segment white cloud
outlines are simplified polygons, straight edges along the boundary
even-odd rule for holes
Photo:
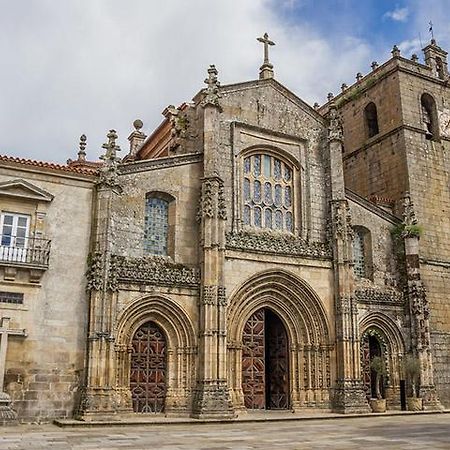
[[[410,13],[408,8],[406,7],[400,8],[402,7],[396,7],[394,10],[386,12],[384,15],[385,18],[388,18],[394,21],[402,22],[406,22],[408,20],[409,14]]]
[[[216,64],[222,84],[257,78],[263,50],[255,38],[267,31],[276,44],[270,51],[277,79],[308,102],[324,102],[326,94],[344,81],[350,84],[356,73],[369,64],[374,55],[368,44],[349,35],[321,35],[307,24],[287,25],[275,12],[276,0],[231,0],[216,2],[209,0],[174,0],[163,2],[108,0],[77,1],[29,0],[25,3],[0,0],[2,37],[0,41],[2,98],[0,104],[0,153],[50,160],[61,161],[76,155],[79,134],[86,133],[88,137],[88,158],[97,158],[108,129],[116,127],[125,155],[132,122],[137,116],[144,121],[144,129],[148,134],[161,120],[161,111],[169,104],[179,104],[190,99],[202,87],[208,65]]]

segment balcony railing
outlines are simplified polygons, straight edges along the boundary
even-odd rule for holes
[[[37,238],[33,237],[27,238],[8,235],[0,235],[0,262],[3,266],[6,263],[30,265],[47,267],[49,260],[51,241],[47,239]]]

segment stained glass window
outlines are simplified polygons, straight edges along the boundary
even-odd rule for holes
[[[265,220],[264,227],[267,228],[272,228],[272,211],[270,208],[266,208],[265,211]]]
[[[244,159],[244,173],[248,174],[249,172],[250,174],[250,157],[248,157]]]
[[[255,203],[260,203],[261,201],[261,185],[260,181],[256,180],[254,182],[254,190],[253,199]]]
[[[250,180],[247,178],[245,178],[244,181],[244,198],[246,201],[250,200],[251,196],[250,195]]]
[[[280,210],[276,210],[275,215],[275,228],[279,230],[281,230],[283,227],[283,216],[281,211]]]
[[[277,159],[275,159],[274,162],[274,177],[277,181],[281,179],[281,161]]]
[[[255,154],[245,158],[243,162],[243,203],[243,224],[247,226],[270,229],[274,228],[281,231],[294,232],[293,207],[293,172],[291,167],[282,160],[267,154]]]
[[[275,197],[274,202],[276,206],[280,207],[282,203],[282,189],[281,185],[277,184],[276,186],[275,184]]]
[[[261,175],[261,156],[259,155],[254,155],[256,156],[252,157],[253,161],[253,173],[255,177],[257,177]]]
[[[262,225],[261,208],[259,207],[255,207],[254,212],[254,220],[255,226],[259,227],[263,226]]]
[[[264,175],[266,178],[270,178],[271,176],[271,159],[272,159],[269,155],[265,155],[263,156],[264,166]]]
[[[286,186],[285,189],[285,207],[289,208],[292,204],[292,191],[290,186]]]
[[[271,205],[272,203],[272,187],[270,183],[268,182],[267,181],[264,185],[264,201],[266,205]]]
[[[362,230],[356,229],[354,234],[353,247],[354,271],[355,275],[359,278],[366,278],[366,264],[365,257],[364,238],[364,234]]]
[[[293,226],[292,213],[288,212],[287,211],[285,218],[286,216],[286,227],[287,231],[292,232],[293,230]]]
[[[168,220],[169,202],[161,198],[155,197],[147,197],[145,211],[144,236],[144,250],[146,254],[161,255],[167,255],[168,235]]]

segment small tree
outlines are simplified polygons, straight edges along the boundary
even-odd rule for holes
[[[406,355],[404,359],[403,364],[404,371],[411,384],[412,388],[412,397],[417,397],[417,391],[416,387],[420,374],[420,362],[418,358],[412,355]]]
[[[379,356],[375,356],[372,360],[370,366],[373,371],[375,371],[376,375],[376,380],[375,384],[376,390],[376,396],[378,400],[382,399],[381,390],[381,386],[382,376],[385,375],[386,371],[384,360],[383,358]]]

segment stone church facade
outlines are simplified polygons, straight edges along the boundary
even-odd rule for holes
[[[425,48],[425,64],[403,58],[395,47],[392,58],[342,91],[321,107],[310,107],[276,80],[267,54],[268,36],[263,37],[266,53],[259,80],[221,86],[215,66],[209,68],[205,86],[188,105],[166,107],[162,124],[148,137],[142,132],[142,121],[135,121],[128,154],[120,159],[115,130],[109,131],[100,163],[86,161],[86,137],[82,137],[78,159],[62,166],[4,157],[0,163],[0,204],[2,209],[1,298],[22,298],[22,303],[0,299],[2,344],[5,348],[3,404],[16,410],[22,421],[74,416],[87,420],[152,413],[201,418],[229,418],[253,410],[292,410],[296,412],[319,408],[345,413],[369,411],[368,399],[374,395],[374,375],[369,362],[379,355],[387,365],[382,388],[389,409],[398,409],[411,387],[401,363],[408,354],[420,361],[420,391],[426,409],[437,409],[450,403],[450,309],[446,287],[450,285],[450,234],[449,149],[450,94],[445,52],[433,42]]]

